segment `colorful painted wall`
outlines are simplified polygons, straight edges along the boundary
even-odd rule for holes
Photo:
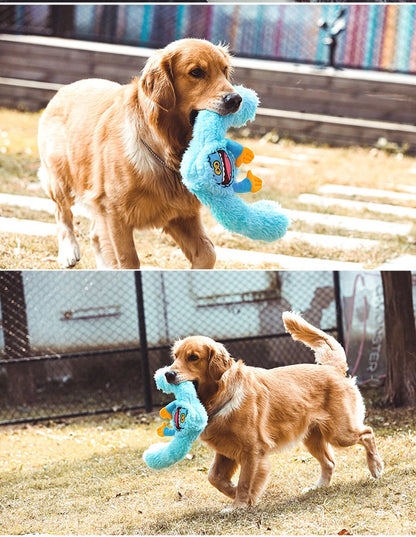
[[[303,63],[324,64],[328,61],[328,47],[325,43],[326,32],[318,26],[318,20],[323,19],[330,23],[339,15],[341,9],[345,9],[345,29],[339,36],[335,59],[338,66],[385,70],[408,73],[416,73],[416,4],[361,4],[355,5],[323,4],[277,4],[173,5],[169,4],[155,5],[92,5],[54,6],[34,4],[28,5],[8,6],[0,11],[0,31],[49,35],[150,47],[161,47],[173,40],[185,37],[201,37],[212,41],[229,43],[235,55]]]

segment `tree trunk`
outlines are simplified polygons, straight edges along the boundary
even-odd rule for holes
[[[387,363],[386,398],[386,403],[396,406],[416,406],[416,333],[412,294],[412,279],[410,271],[382,271],[385,311],[385,332]]]

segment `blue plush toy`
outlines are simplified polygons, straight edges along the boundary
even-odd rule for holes
[[[236,89],[243,99],[240,109],[235,113],[223,116],[208,110],[199,111],[193,130],[193,137],[183,156],[180,169],[183,183],[204,205],[208,206],[213,216],[224,228],[256,240],[273,241],[283,237],[289,224],[289,218],[282,212],[279,203],[266,200],[261,200],[251,204],[246,203],[235,193],[255,192],[261,189],[262,181],[250,171],[241,182],[236,181],[239,166],[250,163],[254,156],[251,150],[232,140],[225,138],[226,130],[231,127],[240,127],[254,119],[259,100],[255,92],[242,86],[237,86]]]
[[[165,367],[156,371],[154,378],[159,389],[166,393],[173,393],[177,398],[160,411],[161,418],[170,420],[171,428],[165,424],[157,429],[159,437],[170,436],[174,438],[168,443],[158,443],[151,446],[144,452],[143,457],[145,462],[150,468],[158,470],[170,466],[184,458],[189,451],[193,443],[205,428],[209,419],[205,409],[198,399],[195,388],[192,382],[186,381],[177,385],[169,384],[164,374],[171,368]]]

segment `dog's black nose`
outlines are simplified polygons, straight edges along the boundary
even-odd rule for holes
[[[242,100],[242,98],[240,94],[236,93],[230,93],[226,95],[225,95],[223,99],[225,108],[229,113],[233,113],[237,112],[241,104]]]
[[[176,372],[172,370],[169,370],[165,372],[165,377],[168,383],[173,384],[176,378]]]

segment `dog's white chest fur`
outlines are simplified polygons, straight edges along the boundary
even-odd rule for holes
[[[239,409],[243,402],[246,395],[244,389],[242,385],[237,385],[237,386],[232,397],[224,406],[224,407],[219,410],[217,414],[218,417],[226,417],[235,411]]]

